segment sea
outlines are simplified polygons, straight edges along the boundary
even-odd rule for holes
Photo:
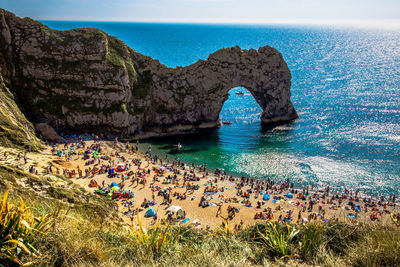
[[[232,125],[227,125],[191,136],[182,136],[142,141],[140,147],[144,150],[151,146],[152,152],[171,160],[176,158],[185,163],[206,164],[209,169],[221,169],[232,175],[280,181],[288,179],[299,186],[314,184],[318,186],[329,186],[339,191],[359,189],[375,196],[394,195],[399,197],[400,183],[400,30],[356,28],[340,26],[279,25],[189,24],[63,21],[41,21],[51,28],[65,30],[80,27],[98,28],[117,37],[138,52],[152,57],[169,67],[186,66],[207,58],[209,54],[219,49],[239,45],[242,49],[258,48],[269,44],[281,52],[292,73],[291,99],[299,116],[298,120],[278,125],[262,126],[260,122],[261,109],[246,88],[232,88],[220,114],[221,120],[232,121]],[[184,147],[178,151],[174,145],[179,143]]]

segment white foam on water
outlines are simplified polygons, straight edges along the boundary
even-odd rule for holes
[[[390,135],[392,136],[387,136],[388,139],[396,142],[400,143],[400,135]]]
[[[300,179],[307,184],[312,183],[321,186],[331,185],[331,189],[337,189],[342,190],[346,188],[354,190],[357,189],[366,189],[371,191],[379,189],[380,193],[389,192],[392,184],[397,179],[395,175],[387,175],[384,177],[367,166],[362,163],[344,161],[321,156],[304,157],[298,158],[290,154],[273,153],[263,154],[248,154],[236,155],[232,160],[234,164],[233,170],[238,173],[243,172],[250,174],[250,176],[258,178],[266,178],[270,177],[282,181],[288,178],[294,182]]]
[[[296,127],[285,125],[278,125],[280,126],[276,126],[275,129],[274,127],[272,131],[274,132],[275,131],[285,131],[294,130],[295,128]]]

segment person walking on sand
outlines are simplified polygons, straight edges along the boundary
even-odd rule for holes
[[[216,217],[217,217],[221,214],[222,206],[224,204],[220,203],[222,204],[219,204],[218,211],[217,209]]]

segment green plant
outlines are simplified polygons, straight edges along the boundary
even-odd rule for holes
[[[314,255],[321,244],[322,242],[322,225],[317,223],[312,223],[306,224],[301,230],[300,235],[299,248],[300,256],[305,259],[309,259]]]
[[[295,227],[288,224],[283,224],[268,222],[265,227],[265,233],[259,232],[262,241],[261,242],[266,248],[273,256],[282,257],[288,256],[291,253],[292,241],[297,235],[299,232]]]
[[[221,227],[217,228],[215,232],[207,236],[208,237],[216,236],[217,235],[221,235],[227,238],[231,237],[232,233],[231,228],[230,228],[228,220],[222,217],[220,218],[222,218],[224,222],[223,227]]]
[[[137,216],[138,227],[128,226],[128,235],[126,235],[126,239],[134,245],[141,249],[143,249],[145,253],[153,253],[157,254],[160,253],[163,247],[176,241],[180,234],[180,231],[176,232],[172,231],[169,223],[165,224],[161,224],[160,221],[151,229],[148,232],[143,226],[140,216]]]
[[[121,104],[121,109],[123,113],[128,113],[127,107],[125,103],[123,104]]]
[[[0,195],[0,257],[4,260],[10,260],[18,264],[24,264],[20,259],[22,252],[38,257],[39,252],[35,247],[35,242],[38,237],[45,235],[54,224],[59,216],[60,210],[58,209],[53,212],[40,217],[35,217],[30,208],[26,207],[26,203],[21,198],[18,204],[11,203],[8,199],[8,192],[5,192],[2,197]]]

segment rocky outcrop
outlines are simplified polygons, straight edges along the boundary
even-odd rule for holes
[[[37,151],[44,147],[42,143],[36,136],[34,126],[29,122],[16,104],[13,95],[6,86],[0,72],[0,145],[10,147],[14,147],[22,149],[29,151]],[[0,61],[1,63],[1,56]]]
[[[195,131],[200,128],[214,127],[218,125],[219,114],[231,88],[242,85],[250,91],[262,109],[261,121],[266,123],[291,120],[298,117],[290,100],[291,74],[281,54],[276,50],[268,46],[257,49],[243,50],[238,47],[222,49],[212,54],[208,58],[186,67],[168,68],[158,61],[143,55],[126,46],[123,42],[97,29],[77,29],[66,31],[53,30],[40,23],[27,18],[22,19],[2,9],[0,15],[0,57],[2,61],[0,65],[5,83],[13,92],[26,115],[33,121],[47,123],[59,131],[119,133],[124,136],[139,136],[143,137]]]
[[[62,137],[49,125],[45,123],[37,123],[35,126],[36,129],[39,136],[40,137],[45,140],[54,141],[61,143],[65,142],[66,140]]]

